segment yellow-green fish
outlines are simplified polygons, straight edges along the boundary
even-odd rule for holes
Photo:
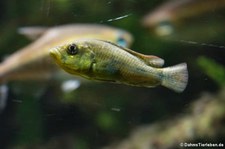
[[[2,83],[14,80],[30,80],[47,79],[55,77],[62,72],[49,56],[49,48],[52,48],[58,45],[67,43],[73,41],[77,39],[88,38],[102,39],[117,43],[123,46],[129,46],[132,42],[132,38],[131,34],[124,30],[116,28],[103,25],[91,24],[72,24],[68,25],[57,26],[52,28],[23,28],[18,31],[22,34],[24,34],[33,39],[38,38],[38,39],[29,45],[17,51],[5,59],[0,65],[0,83]]]
[[[93,39],[82,39],[84,40],[79,40],[50,49],[50,54],[54,59],[59,66],[67,72],[73,75],[81,76],[88,79],[127,84],[129,85],[147,87],[154,87],[160,85],[167,87],[174,90],[178,92],[182,92],[186,87],[188,80],[188,73],[186,64],[184,63],[174,66],[165,68],[161,68],[164,63],[164,60],[155,56],[141,54],[126,48],[121,47],[113,43],[105,41]]]

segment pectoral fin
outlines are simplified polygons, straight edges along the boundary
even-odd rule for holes
[[[28,39],[35,40],[44,34],[49,28],[45,27],[22,27],[18,29],[18,33],[27,37]]]

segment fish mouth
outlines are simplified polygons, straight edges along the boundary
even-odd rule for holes
[[[59,58],[60,54],[59,50],[57,49],[59,48],[53,48],[49,50],[50,56],[54,58],[56,60]]]

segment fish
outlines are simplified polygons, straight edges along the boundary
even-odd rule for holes
[[[50,49],[49,53],[56,63],[66,72],[75,76],[80,76],[87,79],[92,80],[124,84],[133,86],[146,87],[153,87],[161,85],[171,89],[177,92],[182,92],[186,88],[188,80],[188,72],[186,63],[182,63],[174,66],[162,68],[164,61],[163,59],[153,55],[145,55],[134,51],[130,49],[119,46],[117,44],[102,40],[92,39],[83,39],[79,40],[76,40],[70,43],[60,45],[54,48]]]
[[[4,84],[10,81],[16,81],[20,80],[24,81],[31,80],[33,81],[46,80],[54,78],[58,79],[62,79],[69,76],[60,69],[58,67],[50,57],[49,54],[49,49],[58,45],[74,41],[75,39],[90,38],[102,39],[117,43],[118,45],[129,47],[133,41],[132,35],[128,32],[122,29],[105,25],[95,24],[68,24],[64,25],[47,28],[47,27],[26,27],[18,29],[20,33],[35,41],[30,44],[18,50],[14,53],[6,58],[3,62],[0,63],[0,84]]]
[[[185,23],[186,19],[186,22],[190,22],[190,19],[198,17],[205,14],[210,13],[221,10],[223,10],[225,6],[225,0],[169,0],[153,10],[143,17],[142,21],[142,25],[147,28],[154,29],[155,29],[156,33],[160,35],[166,35],[172,33],[174,29],[174,26],[178,26]]]

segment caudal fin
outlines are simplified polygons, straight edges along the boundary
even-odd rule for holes
[[[174,66],[168,67],[163,69],[163,74],[164,74],[162,82],[162,85],[173,90],[177,92],[181,92],[186,88],[188,80],[188,72],[186,63],[181,63],[183,64],[179,64]]]

